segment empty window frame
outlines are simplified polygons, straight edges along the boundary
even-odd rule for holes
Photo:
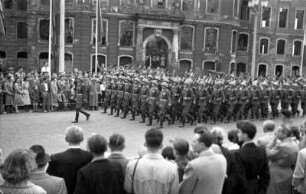
[[[281,28],[286,28],[287,26],[288,13],[288,9],[284,8],[279,8],[279,20],[278,27]]]

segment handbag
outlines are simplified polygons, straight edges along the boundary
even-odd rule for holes
[[[134,178],[137,166],[140,159],[141,158],[139,158],[136,163],[133,171],[132,177],[132,181],[131,185],[132,183],[131,188],[131,194],[134,194]]]

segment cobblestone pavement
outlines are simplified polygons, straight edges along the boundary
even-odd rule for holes
[[[48,153],[50,154],[65,150],[67,148],[67,144],[64,139],[64,132],[66,127],[71,125],[71,121],[74,121],[75,112],[71,111],[67,112],[35,113],[7,114],[0,116],[0,147],[3,151],[4,156],[6,156],[13,150],[19,148],[28,148],[32,145],[37,144],[43,145]],[[145,124],[139,123],[140,119],[139,117],[134,121],[130,121],[130,114],[126,119],[122,119],[104,114],[101,114],[101,111],[90,111],[91,116],[88,122],[86,121],[85,116],[81,114],[78,125],[84,129],[85,133],[85,138],[89,137],[92,133],[98,133],[107,138],[113,133],[120,133],[124,135],[126,139],[126,148],[123,152],[128,156],[133,156],[137,155],[139,147],[144,144],[144,134],[147,129],[150,129]],[[179,128],[178,124],[169,126],[167,126],[165,121],[165,126],[162,130],[164,133],[164,146],[171,145],[169,140],[177,137],[186,139],[190,142],[193,136],[193,132],[194,126],[190,126],[187,124],[185,128]],[[227,132],[230,130],[235,128],[235,123],[231,123],[227,124],[223,123],[217,123],[215,126],[223,127]],[[262,121],[254,121],[258,128],[257,137],[262,136]],[[299,126],[305,118],[298,117],[293,119],[294,123]],[[277,124],[281,124],[281,118],[275,120]],[[214,125],[207,124],[207,128],[211,129]],[[153,127],[158,126],[156,122],[153,121]],[[82,147],[86,148],[86,143],[82,142]]]

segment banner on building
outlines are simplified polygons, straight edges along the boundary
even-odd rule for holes
[[[0,37],[3,36],[7,35],[6,34],[6,28],[4,15],[3,10],[2,1],[0,0]]]

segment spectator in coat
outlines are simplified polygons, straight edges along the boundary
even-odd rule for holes
[[[92,162],[81,168],[78,173],[77,181],[76,185],[75,194],[85,194],[83,193],[98,194],[104,193],[111,194],[124,194],[123,184],[124,180],[123,169],[119,163],[109,161],[109,160],[103,156],[107,149],[107,140],[100,135],[93,135],[87,140],[87,144],[88,150],[92,153],[93,157]]]
[[[214,139],[213,135],[210,131],[206,130],[197,130],[192,141],[191,145],[194,151],[199,154],[199,157],[189,162],[186,167],[183,178],[183,180],[180,184],[179,191],[180,194],[192,193],[193,194],[221,194],[222,190],[223,183],[226,176],[226,160],[224,156],[220,154],[216,154],[211,147],[213,143]]]
[[[67,128],[65,134],[65,140],[69,144],[69,148],[66,151],[55,154],[50,157],[51,160],[48,167],[47,172],[48,174],[59,177],[64,178],[67,188],[69,194],[73,194],[75,188],[78,170],[89,163],[92,159],[92,155],[88,152],[81,149],[80,145],[84,138],[83,129],[74,125]]]
[[[279,127],[276,133],[276,138],[267,147],[267,155],[270,162],[270,175],[271,177],[269,186],[266,194],[291,194],[291,188],[292,178],[294,166],[296,162],[298,150],[298,145],[292,138],[292,131],[288,125],[283,124],[279,126]],[[280,143],[277,141],[280,140]]]
[[[178,193],[178,185],[179,181],[177,169],[177,165],[173,163],[164,159],[160,153],[160,149],[162,148],[163,134],[159,129],[149,129],[145,134],[145,144],[148,152],[141,158],[137,160],[133,160],[128,163],[126,171],[124,186],[125,190],[129,193],[142,194],[158,194],[162,193],[173,194]]]
[[[292,184],[295,189],[295,190],[301,194],[305,194],[306,192],[306,148],[304,148],[298,152],[297,160],[296,163],[294,171],[293,176]]]
[[[43,111],[44,113],[49,112],[50,108],[50,86],[49,81],[47,77],[45,77],[42,79],[42,83],[40,85],[40,92],[42,95],[42,105]]]
[[[46,173],[46,168],[47,168],[50,157],[49,155],[45,153],[44,147],[40,145],[32,145],[30,149],[32,152],[36,154],[35,159],[37,166],[37,168],[32,171],[30,175],[30,181],[35,184],[40,186],[47,191],[48,194],[67,194],[67,191],[65,182],[63,178],[55,177],[56,176],[51,176]]]
[[[14,78],[12,76],[8,76],[7,78],[7,82],[5,83],[4,84],[4,90],[3,88],[5,95],[5,103],[6,111],[7,113],[11,113],[13,111],[13,107],[15,103],[14,102]]]
[[[30,182],[29,177],[32,170],[36,168],[35,158],[34,154],[30,151],[25,149],[18,149],[10,153],[8,157],[5,159],[2,174],[5,181],[0,187],[1,191],[6,194],[23,194],[27,193],[32,194],[47,194],[45,190],[41,187]]]
[[[172,141],[173,147],[173,152],[175,159],[175,161],[178,167],[179,178],[179,182],[181,182],[183,179],[184,171],[186,166],[190,160],[189,160],[188,156],[189,148],[189,143],[184,139],[180,139],[178,138]]]
[[[268,161],[265,149],[257,146],[253,141],[257,131],[256,126],[252,122],[248,121],[241,121],[236,124],[238,131],[238,136],[239,140],[242,144],[241,149],[235,153],[235,162],[238,169],[244,169],[245,172],[244,177],[240,182],[245,181],[245,186],[247,189],[244,194],[264,194],[268,188],[270,177],[268,165]]]

